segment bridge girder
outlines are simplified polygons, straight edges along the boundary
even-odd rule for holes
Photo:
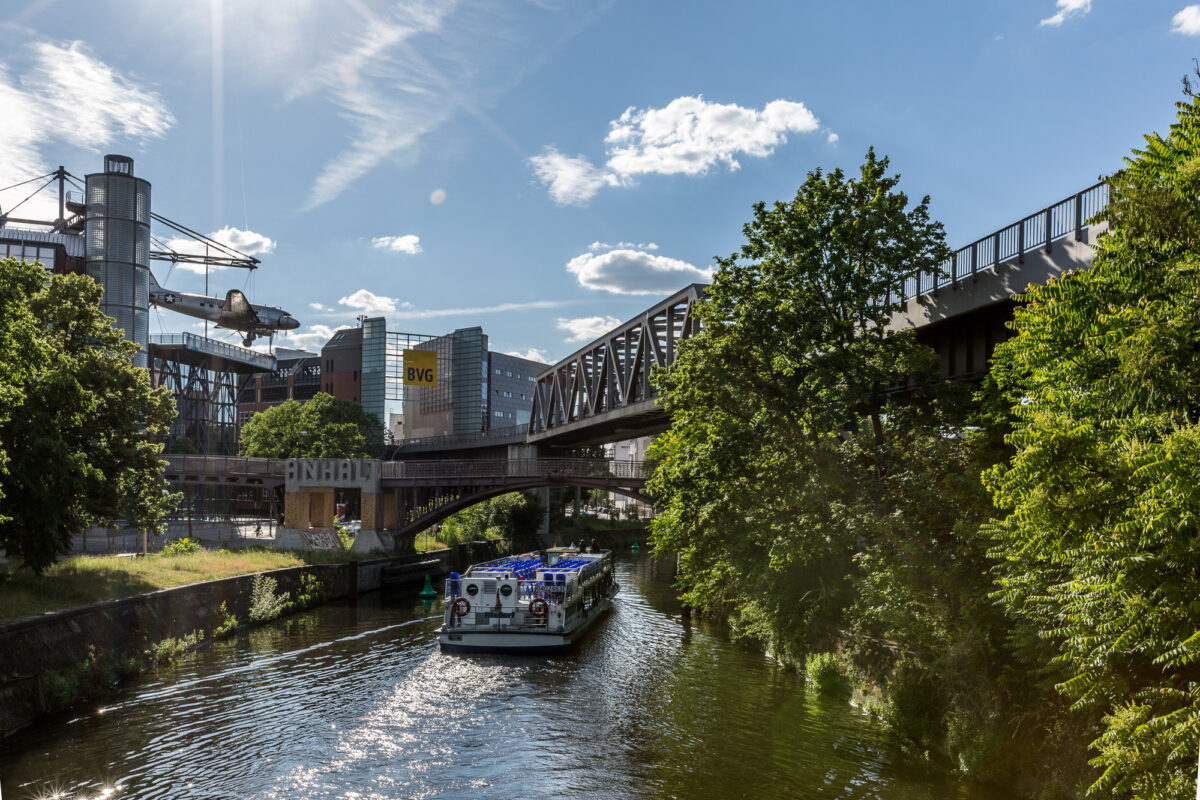
[[[655,366],[666,368],[675,361],[679,344],[699,332],[699,322],[695,314],[696,303],[704,294],[705,284],[692,284],[606,334],[537,376],[534,389],[531,419],[527,441],[532,444],[575,444],[600,441],[615,441],[640,435],[642,429],[666,427],[658,419],[662,414],[649,375]],[[632,425],[634,416],[649,417],[648,424]]]

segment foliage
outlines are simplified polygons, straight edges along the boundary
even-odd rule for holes
[[[456,513],[442,522],[438,536],[439,540],[451,546],[465,542],[494,538],[512,539],[516,537],[531,536],[537,531],[544,513],[542,504],[535,493],[512,492],[482,502]]]
[[[383,449],[383,436],[381,424],[375,416],[365,411],[360,404],[335,398],[325,393],[319,393],[304,403],[290,400],[254,415],[241,431],[241,455],[252,457],[283,458],[354,458],[381,457]]]
[[[649,457],[658,463],[649,487],[660,510],[652,528],[657,552],[681,551],[683,599],[693,607],[728,614],[735,633],[760,640],[782,658],[796,658],[834,631],[848,602],[855,543],[874,510],[861,508],[859,484],[880,472],[871,462],[886,445],[880,390],[912,374],[923,374],[931,358],[909,333],[889,334],[885,328],[905,278],[913,269],[936,270],[946,253],[941,225],[928,219],[928,198],[911,206],[882,160],[869,151],[856,179],[840,171],[811,173],[790,203],[756,204],[741,252],[719,260],[714,281],[698,310],[702,333],[683,344],[672,369],[654,374],[673,427],[652,446]]]
[[[167,557],[197,553],[203,550],[201,543],[188,537],[182,537],[165,545],[162,549],[160,555]]]
[[[189,455],[198,454],[198,449],[192,439],[186,436],[179,436],[168,442],[165,448],[165,452],[172,454]]]
[[[908,332],[888,332],[905,277],[915,270],[935,271],[947,254],[940,225],[929,220],[926,200],[910,205],[885,161],[869,152],[857,178],[813,172],[790,203],[757,204],[741,252],[723,260],[698,311],[703,330],[683,344],[674,366],[653,376],[673,425],[649,452],[655,468],[649,487],[660,513],[651,526],[657,553],[680,553],[679,587],[688,606],[727,619],[735,636],[759,642],[779,660],[807,666],[806,654],[835,649],[860,688],[885,698],[884,721],[921,752],[947,748],[960,765],[982,777],[1000,777],[1019,769],[1060,776],[1063,786],[1078,780],[1039,748],[1051,731],[1066,727],[1065,710],[1037,681],[1035,664],[1008,649],[1008,641],[1035,638],[1028,626],[1010,619],[990,592],[991,540],[982,527],[995,511],[978,475],[1010,452],[1002,442],[1009,411],[993,392],[974,399],[967,389],[932,379],[935,356]],[[907,392],[887,393],[901,383]]]
[[[321,603],[325,597],[325,586],[315,574],[305,573],[300,577],[300,585],[295,600],[290,604],[293,610],[303,610]]]
[[[845,695],[849,693],[849,684],[842,672],[836,655],[828,652],[809,654],[806,658],[804,668],[805,676],[808,684],[819,692],[835,696]]]
[[[287,609],[288,597],[286,593],[276,593],[278,582],[275,578],[260,574],[256,574],[252,580],[249,618],[252,622],[259,623],[276,619]]]
[[[99,308],[101,289],[90,277],[75,275],[48,276],[42,267],[8,259],[0,260],[0,545],[38,574],[70,550],[71,536],[91,524],[114,528],[118,520],[127,520],[137,529],[161,533],[163,518],[176,502],[162,476],[161,446],[152,440],[164,434],[175,412],[166,389],[151,390],[148,372],[131,364],[138,346],[125,340]]]
[[[356,534],[350,529],[344,525],[341,518],[335,516],[332,522],[332,526],[336,534],[343,549],[348,551],[352,548]]]
[[[219,611],[221,621],[214,630],[213,637],[217,639],[221,639],[230,636],[236,631],[238,625],[237,616],[229,611],[225,602],[222,602]]]
[[[204,630],[196,630],[181,638],[167,637],[152,646],[145,654],[151,663],[160,666],[165,666],[171,664],[188,651],[204,641]]]
[[[1014,417],[1012,461],[987,473],[988,486],[1006,515],[994,525],[1003,599],[1013,615],[1030,622],[1053,657],[1053,677],[1078,708],[1102,719],[1103,733],[1094,743],[1096,765],[1104,770],[1091,792],[1116,797],[1162,798],[1190,796],[1200,738],[1200,603],[1196,602],[1200,560],[1200,312],[1200,204],[1200,98],[1179,103],[1177,119],[1166,136],[1153,134],[1110,182],[1113,200],[1102,218],[1111,226],[1090,269],[1029,289],[1012,325],[1018,334],[996,350],[994,373]]]

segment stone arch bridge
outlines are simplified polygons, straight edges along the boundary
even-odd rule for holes
[[[292,459],[285,462],[285,530],[302,531],[327,529],[335,513],[335,492],[340,489],[356,489],[360,492],[362,532],[374,532],[384,549],[391,549],[452,514],[484,500],[510,492],[549,487],[575,487],[599,489],[650,502],[643,490],[649,473],[642,462],[570,458],[512,457],[481,459],[410,461]]]

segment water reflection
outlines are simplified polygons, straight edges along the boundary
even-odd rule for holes
[[[801,680],[759,655],[732,646],[701,621],[686,622],[670,591],[670,566],[642,556],[619,563],[622,590],[613,611],[573,653],[557,657],[442,654],[436,650],[437,607],[428,615],[416,596],[365,599],[356,606],[328,606],[211,646],[171,670],[138,685],[104,710],[51,720],[6,744],[0,755],[0,780],[5,797],[34,798],[56,791],[67,797],[176,798],[500,798],[586,795],[610,798],[703,798],[830,796],[850,798],[984,798],[981,792],[905,762],[869,719],[844,705],[805,693]]]

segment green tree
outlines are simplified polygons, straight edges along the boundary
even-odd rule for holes
[[[719,260],[715,279],[698,311],[703,331],[683,346],[673,367],[654,376],[673,426],[650,449],[656,468],[649,487],[660,513],[651,528],[657,550],[682,552],[681,588],[688,604],[728,615],[736,633],[754,636],[779,655],[791,655],[841,622],[857,532],[850,512],[859,492],[841,466],[863,463],[856,449],[886,444],[882,389],[929,368],[930,355],[909,332],[889,333],[886,323],[898,308],[903,280],[915,270],[935,271],[947,255],[941,224],[929,220],[928,197],[913,205],[887,172],[888,162],[869,151],[857,177],[814,171],[789,203],[757,204],[740,252]]]
[[[0,262],[0,544],[38,574],[70,549],[72,536],[90,524],[112,527],[121,519],[144,531],[160,533],[164,515],[174,506],[178,496],[169,494],[162,473],[161,446],[152,439],[164,434],[174,415],[173,401],[165,390],[151,390],[147,371],[131,365],[137,346],[123,339],[99,309],[100,287],[87,276],[48,276],[42,267],[7,259]]]
[[[544,512],[544,507],[534,493],[512,492],[475,504],[447,518],[442,524],[439,539],[448,544],[452,544],[488,538],[502,538],[510,540],[533,536],[540,525]]]
[[[1017,335],[996,350],[994,375],[1011,403],[1013,459],[988,473],[988,485],[1006,515],[993,528],[1001,564],[1002,596],[1014,616],[1029,620],[1054,650],[1054,678],[1080,709],[1103,719],[1103,733],[1093,744],[1102,774],[1092,793],[1118,797],[1175,798],[1193,797],[1200,732],[1200,407],[1200,161],[1200,99],[1188,97],[1166,136],[1152,134],[1109,182],[1113,201],[1101,218],[1110,224],[1090,268],[1029,289],[1013,325]]]
[[[254,415],[241,431],[241,454],[250,457],[279,458],[359,458],[380,457],[383,448],[382,428],[378,420],[356,403],[338,399],[324,393],[319,393],[306,402],[289,401]]]

